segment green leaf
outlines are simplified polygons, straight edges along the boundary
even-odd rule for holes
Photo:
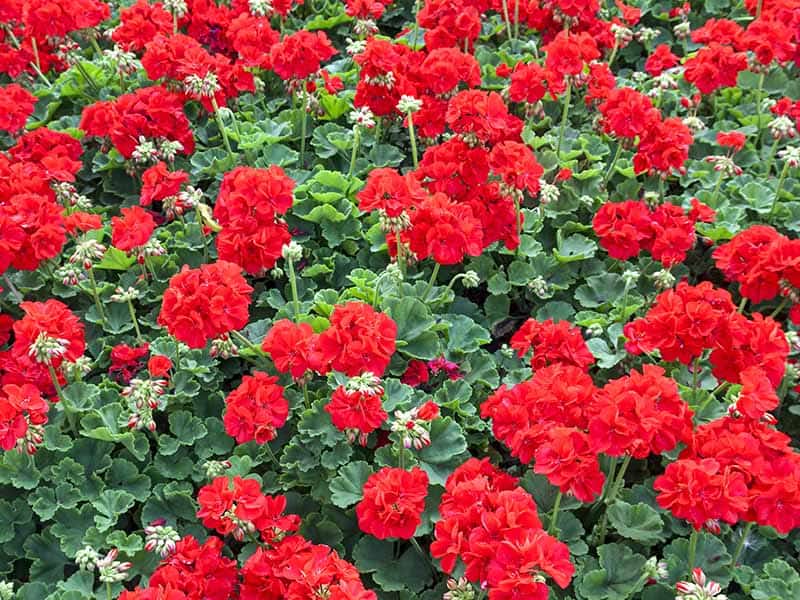
[[[396,323],[398,328],[397,338],[398,342],[398,352],[414,358],[431,359],[439,354],[439,337],[433,329],[437,324],[428,306],[418,299],[410,297],[404,297],[400,299],[392,299],[385,302],[386,312]]]
[[[585,260],[593,257],[597,249],[597,244],[592,240],[580,234],[573,234],[563,240],[553,252],[554,257],[561,263],[567,263]]]
[[[105,532],[116,524],[117,520],[129,510],[135,504],[135,497],[131,494],[123,490],[110,490],[104,490],[99,497],[91,502],[92,506],[100,513],[93,518],[96,525],[101,532]]]
[[[443,485],[449,475],[460,463],[467,448],[467,443],[461,428],[450,416],[434,420],[431,424],[431,441],[430,445],[422,449],[418,454],[420,465],[427,473],[432,485]]]
[[[629,547],[618,544],[606,544],[598,548],[600,568],[585,573],[579,584],[579,590],[582,595],[593,600],[627,600],[636,592],[643,588],[646,580],[642,576],[643,568],[647,559],[639,554],[634,554]]]
[[[136,258],[114,247],[109,247],[105,253],[101,261],[94,266],[93,268],[97,270],[105,270],[128,271],[136,262]]]
[[[644,503],[632,505],[618,499],[614,504],[609,507],[607,512],[609,521],[621,536],[630,539],[649,545],[656,543],[664,538],[662,519],[656,510]]]
[[[190,445],[206,436],[207,430],[202,420],[198,417],[194,416],[188,411],[181,410],[173,413],[169,416],[170,429],[177,439],[182,445]]]
[[[67,557],[62,551],[58,540],[48,532],[33,534],[24,542],[23,547],[27,557],[33,561],[28,574],[30,579],[40,583],[50,583],[61,581],[64,577],[64,568],[69,561]]]
[[[331,492],[331,502],[336,506],[343,508],[347,508],[360,501],[363,494],[363,487],[368,478],[373,472],[368,463],[361,461],[357,461],[348,464],[340,470],[339,475],[330,482],[329,488]]]
[[[730,565],[731,557],[722,541],[716,536],[703,532],[697,534],[698,538],[695,556],[694,567],[701,567],[708,578],[725,586],[731,581]],[[664,550],[664,554],[671,580],[677,581],[689,571],[688,559],[689,549],[689,540],[685,538],[680,538],[671,542]]]

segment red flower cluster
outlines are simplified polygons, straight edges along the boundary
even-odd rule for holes
[[[732,524],[742,520],[773,527],[784,534],[800,526],[800,455],[790,447],[791,439],[765,422],[744,416],[740,418],[728,416],[703,425],[698,428],[690,445],[675,462],[667,466],[664,474],[656,479],[654,486],[659,493],[657,500],[660,506],[672,512],[676,517],[688,520],[697,530],[717,519]]]
[[[189,181],[189,175],[184,170],[170,171],[165,162],[160,161],[142,173],[142,187],[140,195],[140,204],[146,207],[151,205],[155,202],[163,202],[169,200],[177,207],[179,194],[183,185]]]
[[[554,322],[552,319],[542,322],[529,318],[512,337],[509,344],[521,358],[532,350],[531,367],[535,370],[553,364],[574,365],[585,371],[594,364],[595,359],[585,342],[579,329],[573,326],[567,321]]]
[[[273,165],[268,168],[238,167],[224,175],[214,210],[214,217],[223,229],[215,239],[220,259],[238,264],[249,274],[259,274],[273,267],[281,255],[283,246],[292,240],[286,222],[280,218],[292,205],[295,182],[279,166]]]
[[[325,405],[325,411],[330,414],[332,423],[337,429],[346,433],[351,443],[357,439],[362,446],[366,445],[368,435],[380,427],[389,415],[382,408],[383,389],[363,390],[349,390],[343,386],[339,386],[334,391],[329,402]]]
[[[58,368],[64,360],[73,362],[83,355],[86,347],[83,323],[66,305],[56,299],[50,299],[45,302],[23,302],[19,305],[26,315],[13,325],[14,337],[13,351],[21,355],[27,355],[40,363]]]
[[[654,365],[645,365],[640,373],[634,369],[627,375],[606,384],[595,396],[590,410],[592,414],[589,424],[589,433],[592,449],[613,456],[629,455],[635,458],[645,458],[651,454],[658,455],[672,450],[681,442],[689,444],[693,430],[692,419],[693,413],[679,395],[677,384],[671,379],[664,376],[664,369]]]
[[[41,395],[39,391],[34,385],[28,384],[19,385],[7,384],[0,387],[0,448],[7,450],[17,447],[32,455],[44,439],[42,426],[47,423],[48,419],[49,404]]]
[[[241,570],[242,582],[238,596],[239,600],[303,600],[326,597],[332,600],[376,600],[375,593],[364,588],[357,569],[351,564],[339,557],[338,553],[325,545],[311,543],[300,536],[289,536],[269,548],[260,547],[246,562]]]
[[[134,154],[143,139],[159,144],[168,141],[180,143],[179,151],[188,157],[194,150],[194,140],[188,119],[183,111],[183,98],[161,86],[153,86],[138,89],[130,94],[125,94],[111,101],[99,101],[86,107],[83,112],[79,127],[89,135],[109,139],[112,145],[127,159],[134,158]]]
[[[74,181],[77,173],[83,166],[81,161],[82,147],[78,140],[66,133],[54,131],[47,128],[37,128],[20,136],[14,146],[9,149],[9,155],[17,161],[23,161],[34,165],[40,169],[42,175],[48,180],[55,181],[69,182]]]
[[[684,74],[686,81],[693,83],[702,94],[710,94],[722,87],[731,87],[736,85],[739,72],[747,69],[747,55],[743,52],[737,52],[729,46],[712,41],[707,47],[701,49],[692,57],[686,61]]]
[[[151,214],[139,206],[121,209],[121,217],[112,217],[111,221],[112,237],[112,245],[118,249],[128,253],[140,249],[146,245],[156,226],[155,220]]]
[[[49,184],[47,173],[38,164],[21,160],[13,160],[0,152],[0,275],[11,266],[21,270],[36,270],[41,262],[58,256],[66,240],[66,229],[62,211]]]
[[[320,371],[314,363],[315,354],[312,350],[318,337],[308,323],[295,323],[287,319],[282,319],[275,322],[267,333],[261,345],[262,349],[270,355],[277,370],[282,373],[290,373],[294,379],[300,379],[308,371]]]
[[[383,375],[395,350],[397,331],[397,324],[385,314],[377,312],[368,304],[355,301],[336,306],[330,317],[330,327],[319,335],[316,341],[315,348],[321,357],[321,374],[331,369],[342,372],[351,377],[369,372],[376,376]]]
[[[227,476],[215,478],[212,482],[199,490],[197,498],[200,507],[197,513],[204,526],[215,530],[222,535],[232,534],[240,542],[247,536],[257,532],[263,541],[270,543],[279,540],[287,534],[297,530],[300,524],[300,518],[296,515],[284,515],[286,500],[284,496],[269,496],[262,493],[258,480],[234,477],[232,482]]]
[[[225,261],[219,261],[191,269],[185,264],[180,272],[172,277],[164,293],[158,323],[166,327],[170,334],[191,348],[202,348],[211,340],[231,331],[243,328],[248,322],[248,311],[251,300],[252,289],[241,274],[239,266]]]
[[[764,225],[754,225],[734,236],[731,240],[715,249],[713,256],[717,267],[721,270],[727,279],[739,284],[739,294],[757,304],[772,299],[779,295],[791,296],[796,289],[800,288],[800,240],[793,240],[781,234],[772,227]],[[800,305],[795,304],[790,312],[790,316],[795,323],[800,323]]]
[[[284,80],[302,80],[316,74],[321,69],[321,63],[329,59],[336,54],[336,50],[331,44],[325,32],[321,31],[312,32],[304,30],[300,30],[284,38],[281,42],[274,45],[271,50],[272,69]]]
[[[680,207],[670,204],[662,204],[653,209],[645,201],[628,200],[621,202],[608,202],[602,205],[595,215],[592,224],[601,246],[616,260],[625,260],[638,256],[641,251],[647,251],[667,268],[684,261],[687,253],[694,245],[696,240],[695,228],[696,220],[714,218],[697,203],[697,208],[687,214]]]
[[[4,86],[0,86],[0,131],[3,131],[15,134],[23,128],[29,116],[33,113],[34,107],[38,99],[18,84],[11,84]]]
[[[625,325],[624,332],[627,338],[626,349],[633,354],[658,350],[663,360],[670,361],[677,360],[688,365],[707,350],[711,350],[710,359],[712,371],[717,378],[738,384],[742,371],[756,365],[764,371],[774,387],[778,386],[783,376],[789,345],[781,328],[775,321],[756,313],[750,319],[738,313],[727,291],[714,288],[710,282],[702,282],[697,287],[681,281],[675,289],[662,292],[645,316]]]
[[[225,106],[230,98],[234,98],[243,92],[255,92],[254,76],[241,64],[233,62],[223,54],[210,54],[195,38],[181,34],[175,34],[169,37],[158,36],[146,45],[142,63],[149,79],[155,81],[163,79],[180,83],[183,87],[184,98],[198,100],[208,112],[214,111],[214,105]],[[213,83],[208,79],[213,76]]]
[[[167,36],[171,34],[173,29],[172,16],[161,3],[152,4],[147,0],[139,0],[134,4],[119,10],[120,25],[112,31],[112,40],[124,49],[131,51],[143,51],[146,44],[160,35]]]
[[[121,383],[127,384],[136,376],[138,372],[145,368],[148,355],[149,355],[149,344],[145,343],[139,346],[133,347],[123,343],[115,345],[111,350],[110,354],[111,364],[108,372],[111,377]]]
[[[235,589],[237,585],[237,568],[236,561],[222,555],[223,541],[216,537],[210,537],[201,545],[193,536],[186,536],[177,542],[175,550],[160,564],[148,581],[148,588],[122,592],[119,600],[228,600],[235,597]]]
[[[253,440],[260,445],[266,443],[276,438],[277,430],[285,424],[289,411],[289,406],[284,394],[283,387],[277,384],[277,378],[256,370],[252,376],[244,376],[240,385],[225,398],[226,408],[223,419],[226,431],[231,436],[240,444]]]
[[[461,559],[466,567],[465,575],[468,580],[488,587],[490,600],[509,600],[515,597],[516,591],[525,590],[525,597],[535,600],[545,600],[548,595],[548,588],[542,581],[541,575],[549,575],[562,589],[567,587],[574,572],[567,546],[543,531],[534,500],[529,494],[517,485],[517,480],[491,465],[487,459],[481,460],[471,458],[451,474],[447,480],[439,509],[441,519],[435,524],[435,538],[431,545],[431,554],[440,560],[442,568],[446,573],[452,573],[457,559]]]
[[[397,468],[384,467],[369,477],[363,487],[363,497],[356,507],[359,529],[379,539],[393,538],[410,539],[420,524],[428,489],[428,476],[422,469],[415,467],[409,471]]]
[[[537,370],[531,379],[509,388],[502,386],[481,405],[481,417],[492,419],[493,435],[510,448],[512,454],[526,464],[535,459],[535,471],[548,477],[552,484],[586,502],[590,502],[601,492],[604,480],[597,458],[597,451],[590,447],[589,427],[593,397],[596,389],[590,377],[579,367],[567,364],[555,363]]]

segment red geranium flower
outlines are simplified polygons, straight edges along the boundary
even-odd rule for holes
[[[415,467],[409,471],[395,468],[385,467],[369,477],[364,485],[362,499],[356,506],[359,528],[364,532],[374,536],[379,539],[393,538],[410,539],[420,524],[428,491],[428,476],[422,469]]]
[[[284,394],[284,390],[277,382],[277,378],[256,370],[252,376],[244,376],[240,385],[227,396],[225,413],[223,419],[227,433],[236,439],[239,444],[254,440],[257,444],[263,444],[275,439],[277,430],[285,424],[289,411],[289,406]]]

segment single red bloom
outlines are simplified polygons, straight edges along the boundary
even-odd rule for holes
[[[369,477],[364,485],[362,498],[356,507],[359,527],[362,531],[379,539],[393,538],[410,539],[420,524],[428,491],[428,476],[422,469],[415,467],[409,471],[395,468],[385,467]]]

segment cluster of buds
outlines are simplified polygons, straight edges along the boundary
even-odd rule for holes
[[[445,600],[475,600],[475,590],[468,580],[464,577],[460,577],[458,580],[452,579],[448,579],[446,586],[448,591],[443,594],[442,599]]]
[[[345,52],[351,57],[364,52],[367,44],[366,40],[353,40],[350,38],[346,38],[346,43]]]
[[[81,265],[86,270],[91,269],[96,261],[100,261],[108,248],[96,240],[91,238],[86,238],[76,243],[73,253],[68,260],[69,263]]]
[[[211,341],[210,356],[213,358],[218,358],[227,359],[238,355],[238,347],[228,334],[223,334],[223,335]]]
[[[615,38],[615,43],[622,47],[628,44],[634,37],[633,31],[629,28],[623,25],[616,23],[612,23],[611,27],[611,31]]]
[[[195,74],[191,74],[186,77],[183,82],[186,92],[195,96],[211,98],[220,90],[220,86],[218,78],[214,72],[208,72],[202,77]]]
[[[655,28],[647,27],[640,27],[634,35],[637,40],[643,44],[647,44],[651,42],[657,38],[660,34],[661,30]]]
[[[185,16],[188,12],[188,8],[187,4],[185,0],[163,0],[164,9],[168,11],[172,15],[176,18],[181,18]]]
[[[790,139],[797,136],[797,128],[794,120],[787,115],[778,115],[769,123],[768,128],[773,139],[778,140],[789,138]]]
[[[29,415],[25,413],[24,417],[27,424],[27,428],[24,437],[18,439],[16,445],[17,450],[22,453],[26,453],[30,455],[35,454],[38,448],[44,441],[44,426],[41,424],[36,424],[32,423]]]
[[[558,200],[560,196],[560,192],[557,186],[542,179],[540,179],[540,203],[544,205],[549,204]]]
[[[65,377],[69,380],[79,380],[91,371],[93,363],[89,357],[85,356],[82,356],[77,358],[74,362],[66,361],[62,362],[61,369]]]
[[[549,298],[553,295],[547,282],[542,276],[537,276],[528,282],[527,286],[535,295],[541,299]]]
[[[105,583],[118,583],[124,581],[128,576],[128,571],[132,568],[132,563],[120,561],[116,560],[118,556],[118,550],[112,549],[103,557],[97,560],[95,564],[100,582]]]
[[[156,426],[153,417],[153,411],[159,408],[161,399],[167,388],[168,382],[163,379],[150,379],[134,378],[120,393],[122,397],[127,398],[131,412],[128,422],[128,428],[137,429],[146,428],[154,432]]]
[[[73,207],[79,210],[86,210],[92,207],[92,202],[88,197],[79,193],[73,184],[66,182],[53,182],[51,186],[56,196],[57,201],[66,207]]]
[[[103,50],[103,56],[105,60],[113,66],[118,76],[123,77],[128,76],[136,72],[139,66],[139,62],[135,53],[126,51],[119,46],[115,44],[113,48],[109,49]]]
[[[207,479],[213,479],[224,475],[226,471],[232,467],[232,463],[228,460],[222,461],[208,460],[203,463],[203,469],[205,472]]]
[[[676,280],[674,276],[669,269],[660,269],[651,275],[651,279],[653,280],[655,287],[659,292],[673,287]]]
[[[366,106],[355,109],[348,114],[348,120],[355,126],[370,129],[374,127],[376,123],[374,115],[370,109]]]
[[[183,146],[179,141],[165,139],[149,140],[143,136],[139,136],[138,143],[131,156],[134,165],[143,165],[157,162],[162,159],[168,162],[174,161],[177,153],[183,150]]]
[[[679,85],[678,80],[676,76],[679,70],[675,69],[665,71],[653,79],[655,87],[648,92],[649,97],[658,97],[663,90],[671,90],[678,89]]]
[[[405,211],[396,216],[389,216],[380,208],[378,212],[379,218],[379,223],[382,231],[386,233],[392,232],[390,233],[398,234],[410,227],[411,223],[409,216]]]
[[[726,176],[731,177],[741,175],[743,171],[742,168],[735,164],[734,159],[730,156],[716,155],[706,156],[705,161],[713,165],[713,170]]]
[[[467,289],[472,289],[477,287],[480,283],[480,277],[476,271],[472,270],[466,270],[461,276],[461,282],[463,287]]]
[[[117,303],[124,303],[131,302],[139,298],[140,294],[138,290],[132,286],[125,288],[119,286],[115,289],[115,293],[110,296],[110,301]]]
[[[587,337],[591,338],[598,337],[602,336],[604,332],[603,326],[598,323],[591,323],[586,329],[586,333]]]
[[[396,83],[396,79],[392,71],[387,71],[387,72],[373,77],[365,75],[364,80],[366,84],[378,87],[384,87],[388,89],[393,89]]]
[[[423,101],[410,95],[402,95],[397,104],[397,111],[403,114],[412,114],[418,112],[422,107]]]
[[[283,258],[288,261],[295,263],[302,259],[303,253],[303,249],[301,245],[293,240],[287,244],[283,245],[281,253]]]
[[[395,419],[391,426],[391,431],[399,434],[403,447],[407,449],[414,448],[418,450],[431,444],[430,431],[430,423],[440,414],[438,405],[434,401],[429,401],[424,404],[406,411],[397,410],[394,414]]]
[[[14,585],[10,582],[2,581],[0,584],[0,600],[12,600],[15,598]]]
[[[702,131],[707,128],[705,124],[701,118],[695,115],[690,115],[683,118],[682,122],[695,134]]]
[[[173,527],[166,525],[166,520],[162,519],[157,519],[149,524],[144,530],[145,536],[145,550],[158,553],[163,559],[174,551],[177,543],[180,539],[180,535]]]
[[[701,568],[694,568],[692,572],[692,581],[681,581],[676,584],[676,600],[727,600],[727,595],[721,593],[722,589],[719,583],[708,580]]]
[[[380,377],[376,376],[371,372],[364,373],[350,378],[344,386],[346,391],[352,393],[357,393],[368,394],[376,396],[382,396],[384,391]]]
[[[796,146],[792,147],[789,147],[778,152],[778,157],[786,162],[786,165],[791,168],[797,168],[800,164],[800,146]]]
[[[123,581],[127,578],[127,572],[133,565],[129,562],[117,561],[118,554],[118,550],[114,549],[110,550],[105,556],[101,557],[97,550],[88,545],[76,552],[75,559],[76,563],[81,570],[92,572],[97,570],[101,582],[106,583],[115,583]]]
[[[523,191],[513,186],[508,184],[503,181],[500,181],[498,186],[500,194],[508,198],[509,198],[517,204],[521,205],[524,199]]]
[[[667,563],[664,561],[660,561],[655,557],[650,557],[646,562],[644,566],[644,572],[651,580],[658,581],[666,580],[669,576]]]
[[[640,272],[634,269],[627,269],[622,273],[621,277],[627,290],[631,288],[638,282],[640,276]]]
[[[79,44],[70,38],[61,38],[56,48],[55,55],[63,62],[69,66],[73,66],[82,59],[80,52],[81,48]]]
[[[185,190],[180,191],[176,196],[171,196],[163,199],[163,208],[168,219],[172,220],[196,208],[201,203],[203,196],[202,190],[188,185]]]
[[[75,286],[87,278],[85,271],[82,266],[75,263],[69,262],[59,268],[54,272],[55,277],[59,279],[64,286]]]
[[[249,0],[248,5],[250,13],[255,16],[266,17],[271,16],[273,10],[273,6],[271,0]]]
[[[358,36],[364,38],[368,37],[377,33],[379,30],[374,20],[370,19],[357,19],[354,25],[354,33]]]
[[[68,340],[60,338],[52,337],[45,332],[40,332],[28,350],[29,356],[38,363],[47,365],[51,365],[54,359],[62,357],[66,352],[69,344]]]
[[[166,250],[160,242],[156,238],[151,238],[142,246],[135,248],[136,257],[139,264],[144,264],[147,257],[160,256],[166,253]]]

